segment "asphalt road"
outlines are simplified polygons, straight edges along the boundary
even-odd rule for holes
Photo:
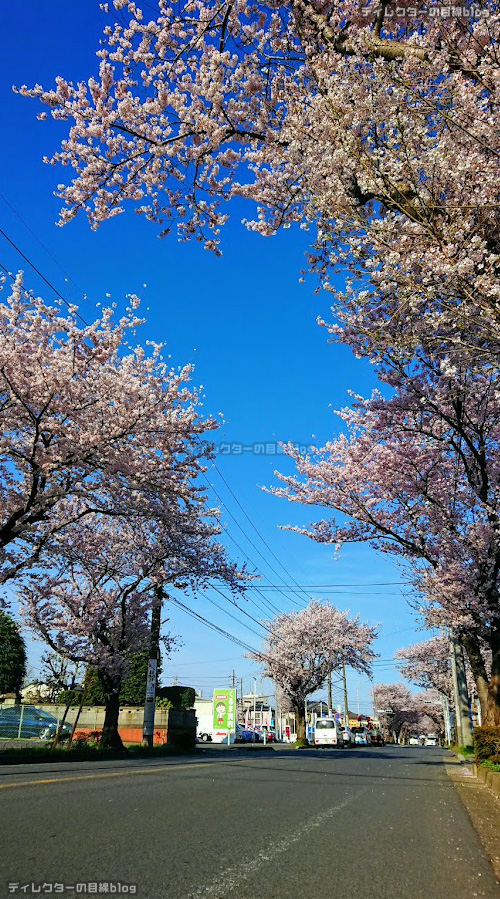
[[[295,899],[304,896],[314,899],[421,899],[471,899],[476,896],[500,899],[500,886],[451,780],[447,777],[441,749],[414,747],[357,748],[352,750],[292,750],[276,746],[274,750],[248,753],[210,749],[188,758],[27,766],[0,768],[0,895],[34,895],[31,883],[45,896],[55,883],[75,888],[58,895],[89,894],[89,883],[94,893],[134,894],[129,885],[136,885],[136,895],[153,899]]]

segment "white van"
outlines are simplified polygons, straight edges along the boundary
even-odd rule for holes
[[[316,746],[326,746],[328,745],[342,747],[344,746],[344,742],[341,723],[333,718],[318,718],[315,725],[315,729],[314,742]]]

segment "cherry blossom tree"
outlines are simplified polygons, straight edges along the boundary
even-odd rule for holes
[[[376,654],[372,648],[372,644],[377,634],[377,628],[359,621],[359,616],[350,618],[348,613],[339,610],[329,603],[312,600],[306,608],[297,612],[283,613],[264,624],[269,632],[261,651],[248,655],[262,664],[264,675],[272,679],[291,703],[297,719],[297,738],[299,742],[306,742],[305,699],[322,686],[329,673],[345,664],[370,676],[371,672],[370,665]]]
[[[452,686],[449,637],[440,635],[400,649],[395,654],[395,658],[400,661],[399,669],[404,677],[418,686],[426,690],[434,690],[451,700],[453,691]]]
[[[402,732],[410,726],[417,724],[418,715],[414,698],[407,686],[402,683],[381,684],[374,684],[373,693],[375,712],[384,730],[390,733],[395,743],[399,742]]]
[[[55,119],[69,122],[69,133],[51,162],[73,167],[75,179],[61,188],[63,223],[84,209],[94,227],[130,203],[167,233],[176,221],[180,238],[196,237],[215,250],[228,213],[221,202],[238,196],[258,206],[247,226],[267,235],[295,223],[316,228],[316,249],[310,260],[328,283],[329,271],[339,265],[351,269],[353,278],[336,297],[337,306],[347,311],[346,333],[370,352],[374,346],[398,345],[410,350],[415,341],[436,338],[498,347],[499,250],[498,205],[499,142],[498,105],[500,18],[493,0],[461,8],[462,14],[443,18],[441,4],[431,3],[420,16],[401,19],[387,2],[347,0],[327,4],[305,0],[264,4],[249,0],[161,0],[143,7],[131,0],[113,0],[114,13],[98,52],[100,70],[78,85],[58,76],[53,89],[21,87],[21,93],[41,99]],[[480,332],[470,331],[471,319]]]
[[[430,690],[425,692],[416,694],[414,698],[418,719],[418,728],[420,733],[435,733],[444,736],[445,727],[444,722],[443,705],[440,695],[434,690]]]
[[[105,701],[105,717],[101,739],[103,744],[122,748],[118,724],[121,685],[129,670],[131,655],[148,645],[150,615],[153,606],[169,585],[184,589],[202,587],[215,580],[234,590],[240,589],[245,574],[228,560],[223,546],[215,539],[221,528],[212,510],[205,508],[205,502],[193,483],[186,483],[182,502],[175,496],[159,495],[158,499],[164,506],[162,527],[156,521],[137,517],[112,517],[94,514],[79,521],[60,534],[44,573],[38,570],[30,575],[20,592],[23,614],[27,624],[55,650],[74,662],[82,662],[96,670]],[[162,637],[166,652],[174,648],[176,640],[170,634]]]
[[[0,305],[0,524],[1,575],[4,581],[40,561],[52,542],[68,528],[92,515],[135,516],[141,519],[164,518],[167,510],[157,500],[162,492],[181,503],[193,501],[190,477],[195,477],[211,453],[202,436],[216,426],[215,419],[200,416],[197,392],[188,386],[192,370],[190,366],[171,371],[162,360],[160,345],[150,345],[150,353],[128,344],[139,321],[136,311],[138,300],[132,296],[129,311],[114,324],[112,308],[105,309],[92,325],[79,325],[76,306],[65,314],[59,306],[48,306],[43,300],[26,294],[19,275],[9,296]]]
[[[492,367],[480,371],[443,369],[437,363],[434,369],[414,369],[407,375],[393,372],[391,384],[395,391],[389,400],[377,394],[365,401],[358,399],[352,408],[346,409],[340,414],[348,430],[323,448],[303,457],[291,444],[285,450],[295,460],[300,477],[279,475],[286,486],[272,491],[291,500],[342,512],[342,519],[326,519],[296,530],[320,542],[337,544],[364,541],[381,550],[399,555],[410,567],[410,573],[425,598],[420,604],[429,624],[450,626],[459,634],[468,655],[485,721],[494,724],[500,721],[500,618],[499,595],[500,553],[499,483],[498,374]],[[484,648],[492,653],[490,674]]]
[[[428,691],[418,694],[413,694],[406,685],[401,683],[374,684],[374,703],[376,713],[384,730],[390,733],[394,742],[398,743],[407,738],[412,730],[418,730],[418,733],[443,732],[444,723],[442,710],[439,698],[435,691]]]

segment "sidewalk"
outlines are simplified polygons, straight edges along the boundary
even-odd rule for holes
[[[497,878],[500,880],[500,797],[494,794],[480,778],[476,777],[473,769],[477,767],[473,761],[462,761],[450,755],[445,758],[446,768],[477,832],[490,859]]]

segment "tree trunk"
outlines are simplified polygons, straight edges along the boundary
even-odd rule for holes
[[[489,700],[488,697],[488,691],[489,683],[484,659],[481,650],[481,646],[477,637],[473,634],[461,634],[460,638],[468,659],[474,679],[481,710],[481,719],[485,724],[488,711]]]
[[[297,738],[297,742],[305,744],[307,743],[306,731],[305,708],[305,703],[298,703],[294,704],[294,709],[296,720],[297,732],[296,736]]]
[[[123,743],[118,731],[118,722],[120,702],[121,679],[110,678],[99,671],[98,676],[99,681],[104,693],[105,703],[105,718],[102,731],[101,744],[104,748],[124,749]]]
[[[477,693],[481,708],[481,717],[483,725],[494,726],[500,726],[500,631],[495,628],[492,633],[490,643],[492,651],[492,665],[490,678],[488,678],[485,664],[479,642],[474,635],[466,635],[460,636],[467,654],[476,685]]]
[[[482,717],[482,724],[490,726],[500,726],[500,650],[493,654],[491,676],[488,685],[486,714]]]

